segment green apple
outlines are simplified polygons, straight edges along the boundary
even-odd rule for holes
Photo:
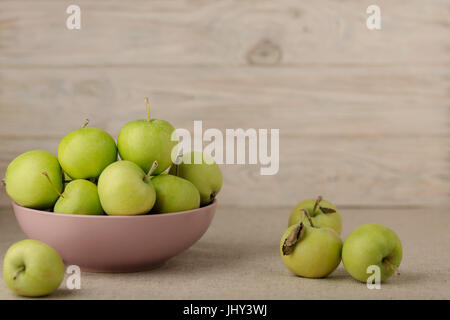
[[[372,265],[377,265],[380,269],[381,282],[392,276],[399,266],[402,259],[402,246],[400,240],[394,231],[384,226],[376,224],[366,224],[355,228],[345,241],[342,252],[342,259],[345,268],[352,277],[362,282],[366,282],[368,277],[372,275],[367,273],[367,268]]]
[[[64,278],[65,268],[63,261],[58,253],[51,247],[46,244],[36,240],[32,240],[26,239],[13,244],[7,251],[3,263],[3,275],[4,281],[8,288],[18,295],[33,297],[44,296],[49,294],[58,288]]]
[[[60,142],[58,148],[58,159],[64,171],[73,179],[97,179],[101,173],[108,165],[117,160],[117,149],[114,139],[106,132],[98,128],[90,128],[84,127],[67,134]]]
[[[194,184],[199,191],[201,200],[201,205],[204,206],[210,204],[214,199],[221,189],[223,181],[222,173],[219,167],[211,157],[201,152],[189,152],[182,155],[182,161],[179,165],[171,167],[171,173],[187,180]]]
[[[187,180],[168,174],[163,174],[153,178],[152,181],[156,191],[156,202],[154,208],[152,209],[152,213],[167,213],[191,210],[194,209],[199,208],[200,204],[200,197],[199,192],[193,184]]]
[[[26,207],[45,210],[53,207],[58,198],[58,194],[54,191],[53,186],[49,184],[47,180],[42,174],[42,172],[47,172],[50,179],[58,192],[62,191],[63,185],[61,168],[56,157],[52,154],[46,151],[40,150],[33,150],[22,154],[15,158],[7,167],[5,178],[6,192],[17,204]]]
[[[308,224],[309,220],[304,218],[304,214],[302,209],[306,209],[308,212],[315,226],[322,227],[328,227],[334,229],[340,235],[342,227],[342,222],[341,217],[336,207],[330,202],[326,200],[323,200],[320,195],[317,199],[311,199],[305,200],[301,202],[293,209],[289,218],[288,226],[291,226],[297,224],[302,221]]]
[[[99,198],[98,193],[97,186],[89,180],[77,179],[68,183],[60,197],[57,201],[54,207],[54,212],[59,213],[74,214],[97,215],[104,214]]]
[[[109,215],[122,215],[126,216],[133,215],[140,215],[148,213],[155,204],[156,196],[151,177],[152,171],[151,169],[147,175],[138,165],[130,161],[122,160],[110,164],[101,174],[98,181],[98,191],[101,204],[105,212]]]
[[[149,112],[147,119],[136,120],[129,122],[122,127],[117,139],[119,152],[121,159],[131,161],[137,164],[147,173],[154,161],[158,161],[158,166],[155,171],[155,175],[159,174],[166,170],[172,163],[171,156],[173,148],[177,146],[177,141],[172,141],[171,137],[175,129],[170,123],[164,120],[150,119]],[[148,109],[148,99],[146,99]]]
[[[342,242],[337,232],[330,228],[314,227],[312,220],[308,225],[303,222],[289,227],[282,237],[280,244],[280,251],[282,259],[286,267],[296,275],[308,278],[320,278],[325,277],[334,271],[341,261],[341,256]]]

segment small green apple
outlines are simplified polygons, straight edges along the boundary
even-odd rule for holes
[[[308,278],[320,278],[325,277],[334,271],[341,261],[341,256],[342,242],[337,232],[330,228],[326,228],[314,227],[313,221],[309,221],[309,224],[301,223],[289,227],[282,237],[280,244],[280,253],[285,266],[296,275]],[[304,214],[309,218],[307,212]]]
[[[60,142],[58,148],[58,159],[64,171],[73,179],[97,179],[101,173],[108,165],[117,160],[117,149],[114,139],[106,132],[98,128],[89,128],[85,127],[73,131],[66,135]]]
[[[289,218],[288,226],[291,226],[297,224],[301,221],[305,221],[305,223],[309,223],[309,219],[304,219],[304,214],[302,209],[306,209],[308,212],[315,226],[320,227],[328,227],[334,229],[340,235],[342,227],[342,222],[341,217],[336,207],[330,202],[326,200],[323,200],[321,196],[316,199],[311,199],[305,200],[301,202],[293,209]]]
[[[33,150],[22,154],[15,158],[8,166],[5,177],[6,193],[18,204],[25,207],[43,210],[52,208],[58,197],[53,188],[42,174],[45,170],[54,186],[58,192],[62,191],[63,185],[61,168],[56,157],[52,154],[46,151],[40,150]]]
[[[381,282],[392,276],[399,266],[402,259],[402,246],[400,240],[394,231],[384,226],[376,224],[366,224],[355,228],[345,241],[342,252],[342,259],[345,268],[352,277],[362,282],[366,282],[368,277],[372,275],[367,273],[367,268],[372,265],[377,265],[380,269]]]
[[[194,184],[199,191],[201,200],[201,205],[204,206],[210,204],[214,199],[221,189],[223,181],[222,173],[219,167],[212,158],[201,152],[189,152],[182,155],[182,161],[179,165],[171,167],[171,174],[176,175],[189,181]]]
[[[99,198],[97,186],[89,180],[77,179],[69,182],[60,196],[55,205],[53,211],[56,213],[76,214],[95,215],[99,215],[104,214]]]
[[[105,212],[109,215],[140,215],[148,213],[155,204],[156,196],[151,177],[152,172],[156,166],[152,168],[147,175],[140,167],[131,161],[123,160],[110,164],[101,174],[98,181],[98,191],[101,204]]]
[[[177,141],[172,141],[171,137],[175,129],[170,123],[164,120],[150,119],[149,111],[146,119],[137,120],[126,123],[121,129],[117,139],[119,152],[121,159],[132,161],[141,167],[144,172],[148,172],[154,160],[158,162],[158,166],[154,173],[157,175],[166,170],[172,163],[171,155],[173,148],[177,146]],[[148,100],[146,97],[147,108],[149,109]]]
[[[58,288],[64,278],[65,268],[63,261],[58,253],[52,248],[46,244],[36,240],[28,240],[20,241],[14,244],[7,250],[3,263],[3,274],[4,282],[10,290],[19,295],[30,297],[46,296]]]
[[[154,208],[152,209],[152,213],[167,213],[191,210],[194,209],[199,208],[200,204],[200,194],[196,187],[190,181],[168,174],[163,174],[153,178],[152,181],[156,191],[156,202]]]

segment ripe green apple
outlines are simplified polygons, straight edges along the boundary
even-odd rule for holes
[[[57,213],[75,214],[96,215],[104,214],[99,198],[98,193],[97,186],[89,180],[77,179],[68,183],[60,197],[56,203],[53,211]]]
[[[323,228],[310,226],[314,224],[310,222],[310,224],[300,223],[289,227],[282,237],[280,245],[280,251],[282,259],[286,267],[296,275],[308,278],[320,278],[325,277],[334,271],[341,261],[341,256],[342,242],[337,232],[330,228]]]
[[[150,119],[149,112],[147,119],[136,120],[129,122],[122,127],[117,139],[119,152],[121,159],[131,161],[137,164],[146,172],[148,172],[153,162],[157,160],[158,166],[154,172],[156,176],[166,170],[172,163],[171,154],[173,148],[177,146],[177,141],[172,141],[171,137],[175,129],[170,123],[164,120],[154,119]],[[146,100],[148,107],[148,100]]]
[[[64,278],[65,268],[63,261],[58,253],[52,248],[46,244],[36,240],[32,240],[26,239],[13,244],[7,251],[3,263],[3,274],[4,282],[10,290],[19,295],[30,297],[35,297],[47,295],[57,289]]]
[[[200,194],[196,187],[189,181],[169,174],[165,174],[154,177],[152,181],[156,191],[156,202],[154,208],[152,209],[152,213],[167,213],[183,211],[199,208],[200,204]]]
[[[6,192],[16,203],[22,206],[31,208],[44,210],[53,207],[58,198],[58,194],[54,191],[53,186],[49,184],[46,178],[42,174],[43,171],[47,172],[50,179],[58,192],[62,192],[63,185],[61,168],[56,157],[52,154],[46,151],[40,150],[33,150],[22,154],[15,158],[8,166],[5,177]]]
[[[199,191],[201,200],[201,205],[204,206],[210,204],[221,190],[223,179],[221,171],[219,167],[212,158],[201,152],[189,152],[182,155],[182,161],[179,165],[171,167],[171,173],[187,180],[194,184]],[[198,158],[199,163],[196,163]]]
[[[368,277],[372,275],[367,273],[367,268],[372,265],[377,265],[380,269],[381,282],[392,276],[399,266],[402,259],[402,246],[400,240],[394,231],[384,226],[376,224],[366,224],[355,228],[345,241],[342,252],[342,258],[344,266],[351,276],[362,282],[366,282]]]
[[[90,128],[84,127],[67,134],[60,142],[58,148],[58,159],[64,171],[73,179],[97,179],[101,173],[108,165],[117,160],[117,149],[114,139],[106,132],[98,128]]]
[[[315,226],[322,227],[328,227],[333,229],[339,234],[341,233],[342,223],[341,217],[336,207],[330,202],[326,200],[323,200],[321,196],[316,199],[311,199],[305,200],[301,202],[293,209],[289,218],[288,226],[298,224],[301,220],[308,224],[309,220],[304,218],[304,214],[302,209],[306,209],[308,212]]]
[[[109,215],[140,215],[148,213],[155,204],[156,195],[151,178],[151,171],[146,175],[140,167],[131,161],[123,160],[110,164],[101,174],[98,181],[98,192],[101,204],[105,212]]]

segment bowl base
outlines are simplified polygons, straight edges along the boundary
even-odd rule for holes
[[[146,266],[126,267],[120,268],[122,267],[106,268],[98,269],[89,267],[79,266],[82,272],[99,273],[128,273],[141,272],[148,271],[162,267],[166,262],[166,261]],[[66,264],[70,266],[70,263]]]

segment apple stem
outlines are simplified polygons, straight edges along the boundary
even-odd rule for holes
[[[322,200],[323,200],[322,196],[318,196],[315,203],[313,208],[312,215],[314,215],[317,209],[317,208]]]
[[[86,128],[88,125],[90,121],[88,120],[90,119],[85,119],[85,121],[82,127],[82,128]]]
[[[148,172],[146,176],[147,177],[149,178],[151,176],[158,166],[158,162],[155,160],[152,165],[152,166]]]
[[[13,280],[16,280],[18,276],[19,273],[23,271],[25,271],[25,266],[21,266],[14,274],[13,276]]]
[[[52,187],[55,191],[60,197],[64,198],[64,196],[62,194],[56,187],[51,180],[47,172],[42,172],[42,173],[47,179]]]
[[[1,180],[3,186],[6,186],[6,182],[4,178]]]
[[[169,173],[173,165],[170,165],[167,169],[162,172],[166,173]]]
[[[144,97],[146,98],[144,99],[146,104],[147,114],[147,121],[150,121],[150,108],[149,99],[148,97]]]
[[[314,225],[310,216],[307,210],[305,209],[301,209],[301,212],[302,210],[305,216],[306,216],[310,223],[311,227],[314,227]]]
[[[398,275],[400,275],[400,272],[399,272],[397,267],[387,259],[383,259],[383,262],[387,264],[387,266],[391,269]]]

